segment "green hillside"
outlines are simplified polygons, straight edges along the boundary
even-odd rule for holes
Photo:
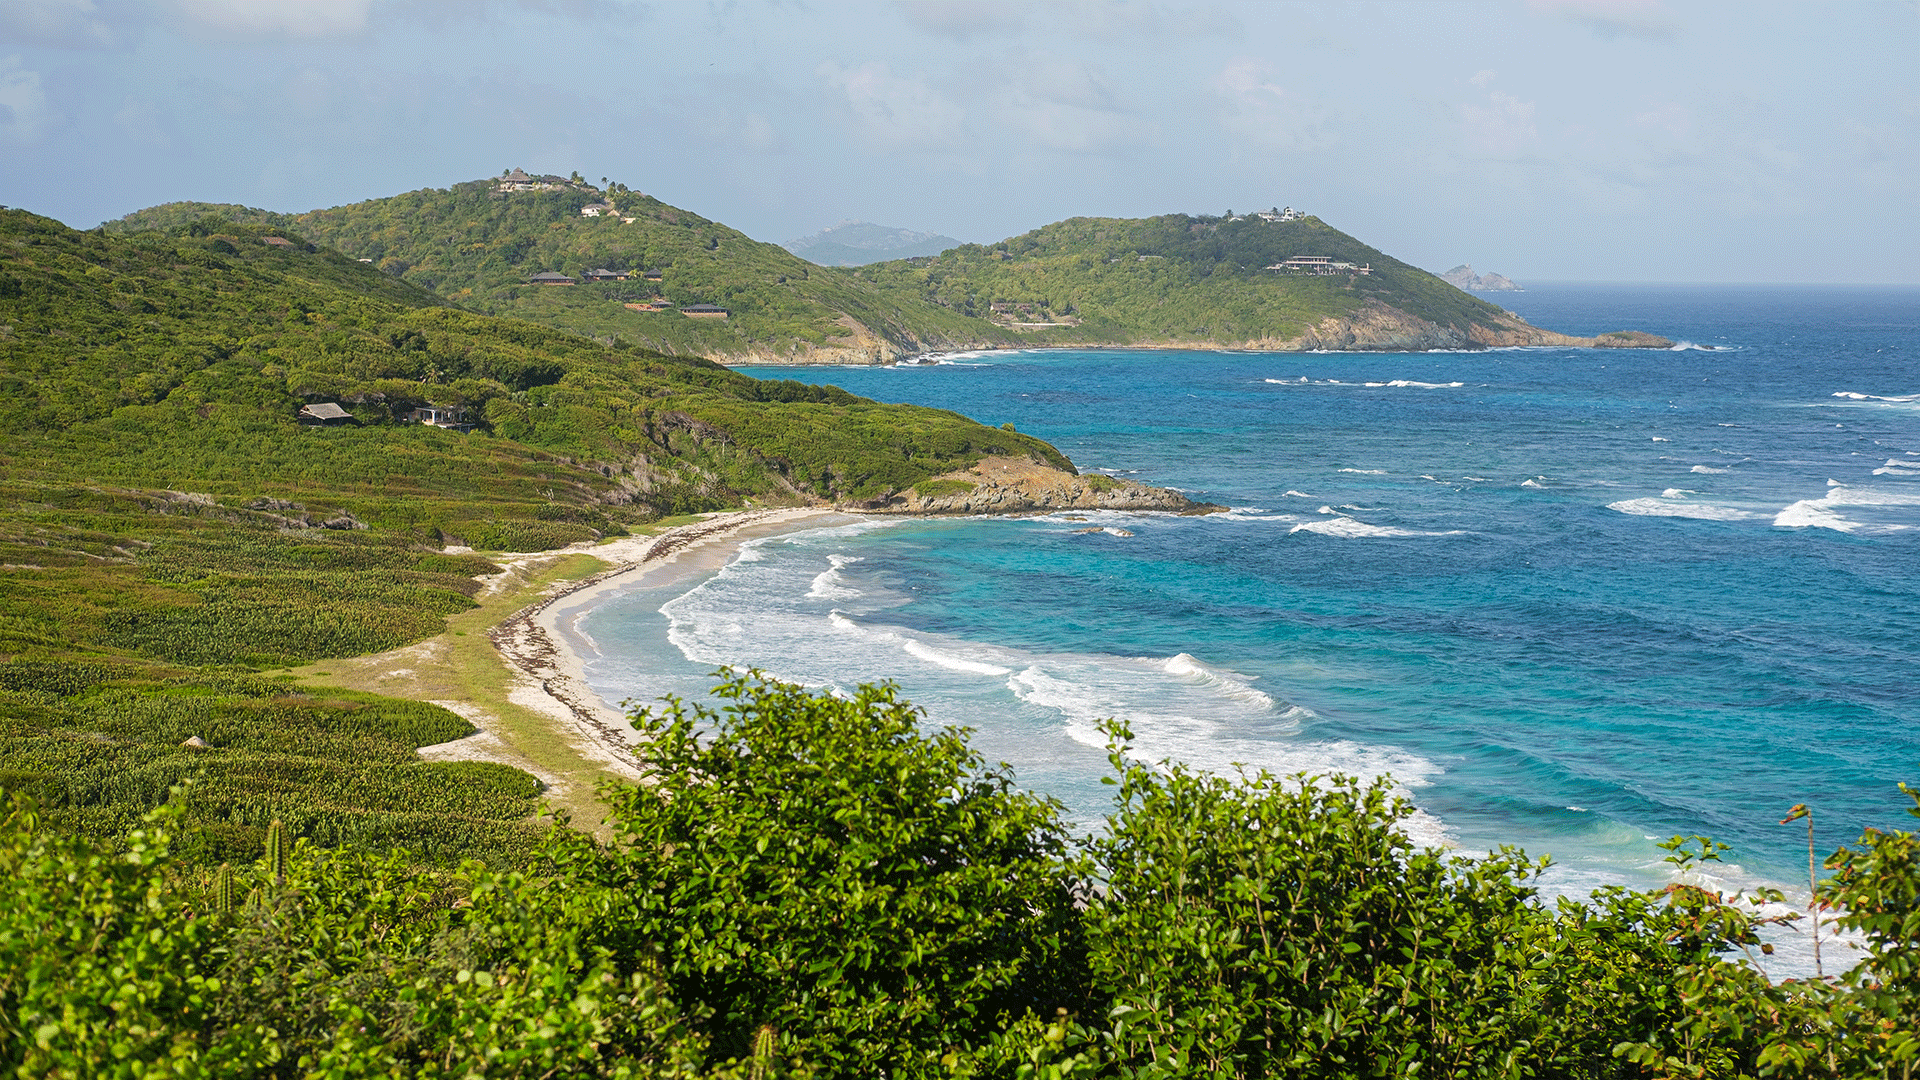
[[[1146,219],[1073,218],[989,246],[966,245],[934,257],[892,261],[859,268],[859,275],[892,296],[922,298],[947,309],[1018,326],[1033,342],[1097,342],[1132,345],[1277,341],[1294,338],[1324,318],[1350,316],[1372,301],[1442,326],[1508,329],[1514,320],[1497,308],[1310,217],[1288,221],[1171,215]],[[1341,273],[1325,276],[1267,269],[1295,256],[1322,257],[1371,269],[1369,274]]]
[[[1071,218],[990,246],[965,245],[934,255],[843,268],[822,266],[615,183],[603,190],[554,177],[552,190],[502,191],[499,180],[475,181],[301,214],[282,214],[230,205],[179,202],[140,211],[105,226],[112,233],[181,227],[207,216],[299,235],[474,311],[518,317],[591,337],[728,363],[875,362],[946,348],[1086,344],[1264,347],[1427,348],[1499,343],[1542,343],[1553,336],[1311,217],[1288,220],[1170,215],[1146,219]],[[1266,269],[1298,256],[1323,258],[1369,270],[1326,275]],[[1346,340],[1302,340],[1329,319],[1368,324]],[[726,308],[727,319],[690,319],[677,309],[698,303]],[[540,272],[575,277],[574,285],[529,285]],[[637,275],[622,281],[587,281],[584,274],[601,269]],[[581,216],[582,207],[607,205],[599,216]]]
[[[34,795],[47,821],[102,836],[132,826],[182,778],[202,776],[194,811],[212,858],[251,846],[275,816],[314,840],[404,843],[420,857],[511,856],[530,850],[538,784],[504,765],[420,762],[413,748],[471,734],[469,723],[439,707],[263,680],[254,671],[389,650],[442,632],[447,616],[473,609],[487,559],[442,549],[543,550],[621,533],[662,516],[755,500],[785,504],[872,499],[997,453],[1072,466],[1049,445],[947,412],[873,403],[830,387],[753,380],[704,360],[682,359],[459,309],[412,285],[329,250],[266,242],[291,232],[212,219],[126,237],[77,232],[23,211],[0,211],[0,700],[0,787]],[[414,407],[463,407],[476,428],[470,434],[403,422]],[[309,427],[296,419],[303,404],[343,403],[353,422]]]
[[[173,203],[140,211],[105,226],[113,232],[177,228],[209,215],[263,228],[289,230],[477,312],[520,317],[591,337],[613,339],[674,355],[696,355],[732,361],[855,360],[1011,339],[1008,335],[965,315],[919,301],[890,299],[846,272],[815,265],[779,247],[615,184],[604,191],[568,183],[556,190],[499,192],[497,181],[481,180],[300,214],[282,214],[222,204]],[[677,308],[694,304],[718,305],[729,312],[725,320],[687,318]],[[565,274],[579,282],[571,286],[529,285],[527,279],[544,271]],[[625,281],[589,282],[583,275],[599,268],[637,275]],[[596,217],[581,216],[583,206],[605,203],[613,209]],[[659,300],[671,306],[638,312],[625,305]],[[661,272],[658,282],[637,276],[650,269]]]

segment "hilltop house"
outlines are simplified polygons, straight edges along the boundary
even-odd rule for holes
[[[685,306],[680,309],[682,314],[690,318],[710,318],[725,319],[729,317],[729,313],[727,309],[711,304],[696,304]]]
[[[579,213],[584,217],[599,217],[605,214],[611,214],[614,209],[611,204],[603,202],[595,202],[582,207]]]
[[[299,411],[297,421],[305,425],[328,426],[357,423],[356,417],[336,403],[327,402],[304,405]]]
[[[543,285],[561,285],[570,286],[576,283],[575,278],[556,272],[543,272],[534,275],[528,279],[528,284]]]
[[[496,182],[496,192],[539,191],[561,190],[574,187],[571,181],[561,177],[549,175],[536,177],[525,173],[522,169],[516,168]]]
[[[1297,211],[1289,206],[1283,209],[1278,207],[1265,211],[1256,212],[1255,216],[1270,222],[1285,222],[1303,219],[1308,216],[1305,211]]]

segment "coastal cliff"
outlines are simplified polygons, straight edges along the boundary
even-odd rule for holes
[[[1194,514],[1217,512],[1226,507],[1193,502],[1177,492],[1103,475],[1079,475],[1024,458],[988,457],[969,468],[930,479],[877,504],[860,507],[867,512],[926,515],[975,515],[1041,513],[1063,510],[1150,510]]]

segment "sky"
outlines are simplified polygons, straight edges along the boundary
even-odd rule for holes
[[[299,212],[524,169],[611,179],[775,243],[854,218],[987,243],[1075,215],[1127,217],[1295,206],[1401,259],[1439,272],[1463,262],[1521,280],[1920,284],[1920,0],[1809,3],[1552,0],[1470,3],[987,3],[633,2],[616,0],[0,0],[0,201],[84,228],[161,201],[204,200]]]

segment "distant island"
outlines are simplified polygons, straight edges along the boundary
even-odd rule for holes
[[[851,267],[895,259],[937,255],[946,250],[960,246],[961,240],[940,234],[920,232],[849,219],[810,235],[785,242],[781,247],[817,265]]]
[[[1524,291],[1521,285],[1498,273],[1476,274],[1469,264],[1462,264],[1440,275],[1441,279],[1463,290],[1486,292],[1515,292]]]
[[[513,170],[492,177],[295,215],[201,201],[159,205],[102,225],[108,235],[177,230],[211,218],[333,250],[475,313],[516,317],[599,340],[730,365],[883,364],[943,351],[1040,347],[1223,348],[1274,351],[1414,351],[1519,346],[1656,346],[1665,339],[1641,333],[1578,338],[1543,329],[1292,207],[1242,214],[1169,214],[1145,219],[1074,217],[989,245],[851,221],[806,239],[805,258],[619,183]],[[832,243],[865,257],[909,241],[938,252],[828,267]],[[1474,279],[1482,290],[1508,280],[1489,274]]]

